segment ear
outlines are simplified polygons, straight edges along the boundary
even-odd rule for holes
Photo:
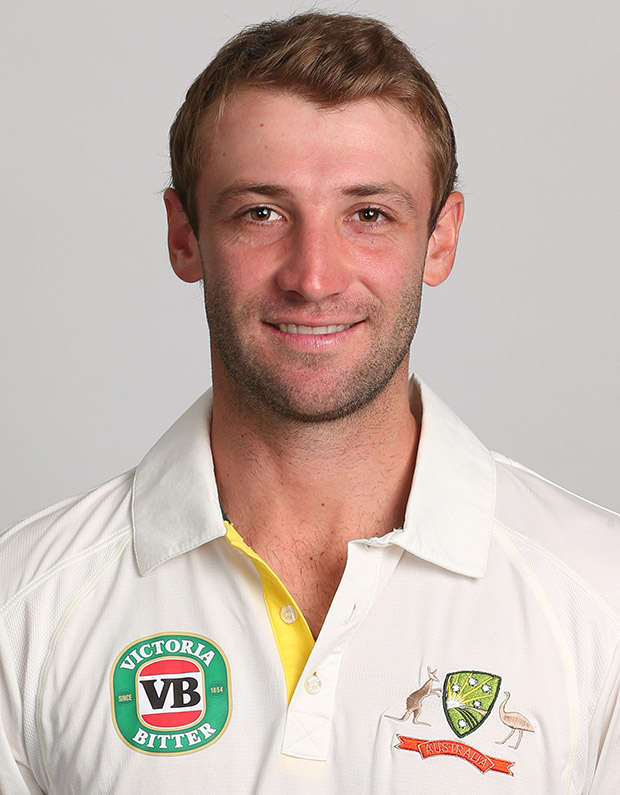
[[[455,258],[460,228],[464,213],[464,196],[459,192],[455,191],[449,195],[441,211],[435,227],[429,239],[425,261],[424,276],[424,281],[427,285],[436,286],[443,282],[450,274]]]
[[[176,192],[173,188],[168,188],[164,193],[164,199],[168,221],[168,245],[171,264],[174,271],[179,278],[187,282],[196,282],[203,277],[199,248],[197,240]]]

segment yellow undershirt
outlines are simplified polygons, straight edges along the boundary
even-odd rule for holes
[[[228,520],[224,520],[227,540],[232,546],[246,554],[252,561],[260,577],[264,598],[286,679],[287,697],[289,703],[315,642],[304,616],[293,598],[276,574],[272,570],[243,540]]]

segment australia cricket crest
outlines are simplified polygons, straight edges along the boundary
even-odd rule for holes
[[[449,674],[445,677],[442,696],[442,703],[447,720],[454,733],[459,737],[464,737],[477,729],[486,719],[490,713],[497,698],[502,677],[478,671],[457,671]]]

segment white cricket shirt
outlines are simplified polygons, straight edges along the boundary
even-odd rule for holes
[[[478,794],[620,793],[620,518],[561,489],[502,456],[490,453],[438,398],[421,385],[423,415],[417,463],[403,528],[379,538],[349,542],[346,569],[316,644],[286,589],[221,516],[209,442],[211,398],[208,392],[177,421],[134,470],[84,495],[64,501],[5,531],[0,538],[0,794],[119,795],[142,793],[299,795],[408,793]]]

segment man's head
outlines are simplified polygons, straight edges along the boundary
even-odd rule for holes
[[[164,195],[169,219],[169,250],[174,271],[186,282],[202,279],[211,338],[214,395],[255,412],[260,406],[279,418],[297,422],[325,422],[354,415],[381,395],[384,407],[407,398],[407,356],[418,318],[422,284],[438,285],[450,274],[463,212],[463,196],[452,190],[456,167],[451,122],[434,84],[404,45],[380,23],[368,19],[311,14],[282,23],[268,23],[245,33],[226,46],[193,85],[171,131],[173,184]]]
[[[190,87],[170,131],[172,182],[193,229],[197,234],[196,186],[207,154],[204,150],[210,139],[209,128],[220,117],[229,98],[241,89],[266,88],[292,93],[323,108],[333,108],[361,99],[381,99],[393,104],[411,116],[419,126],[426,140],[433,194],[428,227],[431,232],[447,197],[454,188],[457,166],[454,134],[449,114],[434,82],[403,42],[382,23],[372,18],[312,12],[281,21],[266,22],[246,29],[227,43]]]

